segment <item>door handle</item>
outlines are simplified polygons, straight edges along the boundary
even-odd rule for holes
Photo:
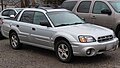
[[[16,27],[19,27],[19,25],[16,25]]]
[[[34,31],[37,29],[33,28],[31,29]]]
[[[91,19],[96,19],[96,17],[94,16],[92,16]]]

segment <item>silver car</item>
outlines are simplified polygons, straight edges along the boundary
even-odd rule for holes
[[[23,10],[23,8],[6,8],[8,9],[4,9],[4,10],[0,12],[0,18],[8,18],[13,17],[19,13],[19,12]]]
[[[27,44],[31,45],[48,49],[55,51],[57,56],[59,60],[63,62],[67,62],[71,61],[72,57],[75,56],[94,56],[97,54],[101,54],[107,51],[111,51],[115,50],[118,46],[118,39],[115,35],[113,31],[107,28],[91,24],[86,23],[76,15],[73,13],[67,10],[63,9],[37,9],[27,8],[29,9],[24,9],[21,13],[17,15],[16,19],[14,21],[8,20],[3,20],[4,22],[2,26],[2,34],[6,37],[10,38],[10,45],[11,45],[13,49],[19,49],[21,46],[20,42],[21,43]]]
[[[2,20],[5,19],[9,19],[11,17],[15,17],[15,14],[16,16],[19,12],[23,10],[23,8],[6,8],[8,9],[4,9],[4,10],[0,12],[0,39],[2,37],[1,32],[1,26],[3,22]]]

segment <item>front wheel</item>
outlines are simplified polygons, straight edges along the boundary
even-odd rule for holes
[[[72,60],[73,54],[71,46],[69,43],[63,40],[59,41],[56,43],[56,49],[55,47],[56,53],[56,54],[59,60],[66,63],[66,62],[70,62]]]
[[[14,32],[13,31],[10,35],[10,44],[13,49],[20,49],[21,47],[19,39],[16,33]]]
[[[118,31],[117,36],[120,41],[120,31]]]

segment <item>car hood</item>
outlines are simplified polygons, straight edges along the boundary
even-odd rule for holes
[[[101,36],[112,35],[114,34],[113,31],[107,28],[95,25],[91,24],[79,24],[77,25],[65,26],[59,27],[57,27],[54,29],[58,32],[62,32],[70,34],[74,36],[85,35],[89,35],[94,37],[97,38]]]
[[[9,18],[11,17],[3,16],[0,15],[0,18],[4,19]]]

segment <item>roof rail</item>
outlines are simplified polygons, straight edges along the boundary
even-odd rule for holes
[[[38,7],[38,9],[42,9],[46,11],[49,9],[54,9],[51,7]]]
[[[44,7],[40,7],[38,8],[46,11],[47,11]]]

